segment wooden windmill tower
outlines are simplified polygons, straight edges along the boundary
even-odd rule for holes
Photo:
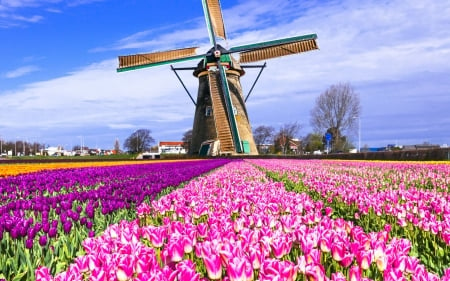
[[[227,50],[216,42],[217,37],[226,40],[224,24],[219,0],[202,0],[205,17],[210,40],[213,47],[205,54],[196,54],[197,47],[179,49],[168,51],[119,56],[119,63],[118,72],[175,63],[185,61],[202,59],[194,71],[194,75],[200,80],[195,113],[190,151],[194,153],[205,154],[209,147],[218,144],[219,154],[258,154],[248,117],[239,77],[245,73],[239,63],[249,63],[318,49],[316,41],[317,35],[313,34],[293,37],[270,41],[234,47]],[[230,54],[239,54],[239,61],[233,58]]]

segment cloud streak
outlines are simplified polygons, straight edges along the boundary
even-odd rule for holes
[[[16,78],[21,77],[33,72],[38,71],[39,71],[39,67],[38,67],[34,65],[27,65],[29,66],[24,66],[8,72],[4,74],[4,77],[9,78]]]

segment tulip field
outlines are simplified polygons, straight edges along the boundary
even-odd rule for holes
[[[210,280],[286,280],[316,281],[423,280],[450,281],[450,165],[446,163],[427,163],[270,159],[213,159],[207,160],[48,170],[0,178],[0,279],[11,280]]]

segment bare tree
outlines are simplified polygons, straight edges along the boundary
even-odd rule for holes
[[[120,150],[120,145],[119,140],[120,139],[116,138],[114,144],[114,148],[115,154],[119,154]]]
[[[268,151],[268,147],[262,147],[267,144],[267,141],[272,139],[274,134],[275,129],[271,126],[267,126],[261,125],[254,129],[253,134],[256,146],[257,146],[259,154],[260,153],[267,153]]]
[[[342,149],[341,134],[344,132],[349,132],[354,130],[357,126],[357,119],[360,115],[361,109],[359,95],[349,83],[345,83],[331,86],[317,98],[315,106],[312,110],[310,123],[316,132],[324,132],[331,129],[336,132],[333,136],[334,148],[336,150]]]
[[[289,123],[283,124],[280,128],[278,132],[275,136],[275,142],[274,140],[276,150],[280,151],[284,154],[290,153],[294,150],[294,152],[298,152],[298,147],[300,143],[299,143],[297,139],[301,128],[300,124],[296,122],[292,122],[294,123]]]
[[[184,133],[181,141],[183,142],[183,148],[189,153],[190,150],[190,146],[192,141],[192,128]]]
[[[139,153],[144,151],[148,151],[150,149],[151,145],[151,144],[155,142],[153,138],[150,134],[151,134],[151,131],[147,129],[139,129],[131,134],[125,141],[124,146],[128,151],[131,151]]]

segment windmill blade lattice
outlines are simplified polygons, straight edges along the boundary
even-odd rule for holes
[[[222,13],[219,0],[202,0],[203,8],[208,31],[211,44],[215,46],[216,44],[216,36],[226,40],[225,28],[224,26]]]
[[[293,37],[247,45],[230,48],[230,53],[239,53],[241,63],[246,63],[259,61],[283,56],[305,52],[318,49],[318,46],[316,40],[318,35],[314,34],[299,36]]]
[[[124,56],[119,56],[119,64],[118,71],[123,71],[132,70],[140,68],[172,63],[177,62],[202,58],[205,55],[197,55],[196,53],[197,47],[192,47],[188,48],[185,48],[167,51],[158,52],[141,54],[130,55]]]
[[[245,63],[254,62],[268,59],[290,55],[309,51],[318,49],[318,47],[315,40],[307,40],[303,41],[265,48],[240,53],[240,62]]]

